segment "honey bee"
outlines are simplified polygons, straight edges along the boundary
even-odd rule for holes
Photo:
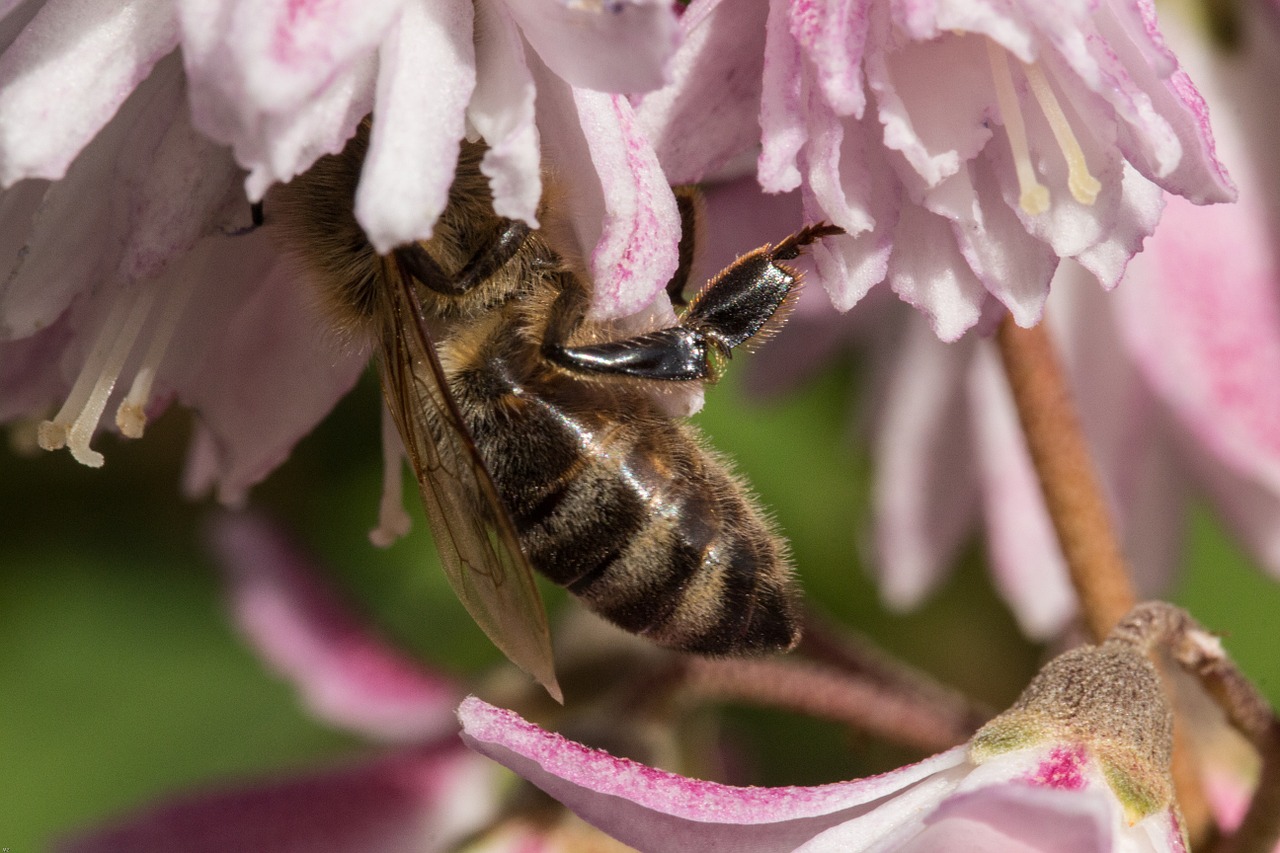
[[[341,154],[327,157],[268,199],[266,208],[315,279],[340,329],[376,340],[384,398],[405,445],[449,579],[465,606],[498,647],[556,694],[545,613],[529,568],[535,568],[618,626],[674,649],[716,655],[760,653],[791,648],[799,638],[795,589],[786,545],[752,495],[690,425],[663,412],[654,387],[713,381],[731,350],[767,336],[794,295],[798,274],[781,262],[839,228],[815,225],[739,258],[695,295],[674,325],[637,334],[587,319],[590,283],[553,245],[552,228],[538,230],[494,214],[487,180],[478,169],[484,145],[464,142],[447,206],[430,239],[378,255],[354,218],[354,196],[368,141],[368,121]],[[680,268],[668,289],[678,302],[691,266],[696,200],[686,192],[679,194],[684,229]],[[547,192],[538,213],[543,222],[556,219]]]

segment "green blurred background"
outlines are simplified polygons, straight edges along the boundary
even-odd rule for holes
[[[290,687],[265,672],[228,624],[220,584],[200,537],[210,505],[182,501],[177,491],[189,423],[173,410],[136,443],[98,437],[108,463],[98,472],[79,466],[66,454],[0,455],[0,847],[13,851],[42,850],[55,835],[94,823],[176,791],[314,766],[368,750],[358,740],[310,721],[297,707]],[[877,638],[884,646],[998,708],[1009,702],[1035,670],[1043,651],[1023,641],[989,585],[976,544],[952,580],[921,611],[905,616],[885,613],[856,555],[865,507],[866,464],[849,431],[855,368],[839,365],[781,400],[764,404],[747,401],[740,369],[712,393],[698,421],[717,447],[734,457],[790,537],[806,589],[837,616]],[[289,525],[388,632],[417,653],[457,672],[479,671],[499,659],[445,587],[419,512],[414,534],[384,552],[367,544],[380,488],[377,388],[369,376],[252,498]],[[1227,636],[1227,646],[1274,700],[1280,697],[1280,667],[1272,625],[1280,607],[1280,587],[1256,573],[1207,511],[1197,510],[1190,525],[1187,564],[1172,597]],[[730,709],[726,726],[758,744],[758,783],[809,784],[857,776],[894,759],[829,724],[758,711]]]

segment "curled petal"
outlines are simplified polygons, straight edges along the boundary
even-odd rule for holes
[[[27,176],[59,180],[79,153],[104,126],[157,63],[178,45],[178,28],[170,0],[126,0],[105,4],[87,0],[48,0],[15,41],[0,56],[0,185],[7,187]]]
[[[761,185],[767,192],[788,192],[797,188],[802,182],[797,157],[807,138],[804,110],[805,102],[801,69],[802,55],[790,31],[787,3],[774,2],[769,5],[767,21],[761,103],[760,107],[761,151],[758,164],[758,174]]]
[[[559,0],[507,0],[507,5],[531,45],[551,70],[574,87],[612,93],[638,93],[660,88],[667,80],[666,67],[677,46],[677,21],[673,6],[664,0],[607,0],[603,2],[563,2]]]
[[[870,805],[932,776],[942,777],[966,763],[966,747],[959,747],[893,772],[862,780],[805,788],[742,788],[689,779],[590,749],[528,723],[515,714],[470,697],[459,708],[464,741],[473,749],[509,767],[555,797],[588,822],[641,851],[724,850],[758,853],[791,851],[825,829],[872,810],[888,821],[910,809],[907,801],[876,807]],[[929,789],[940,800],[944,785]]]
[[[377,113],[355,203],[356,217],[380,254],[407,242],[428,238],[447,203],[464,131],[464,114],[476,82],[473,40],[473,6],[470,0],[436,0],[430,3],[407,3],[380,52],[377,91]]]
[[[888,279],[893,289],[903,300],[925,312],[929,317],[936,335],[943,341],[955,341],[980,320],[987,291],[969,268],[955,243],[953,233],[946,220],[914,205],[905,205],[902,210],[894,236],[894,251],[889,263]]]
[[[414,741],[442,735],[452,729],[452,712],[457,695],[451,682],[428,674],[370,633],[320,580],[319,572],[291,541],[260,517],[227,513],[216,518],[210,537],[230,582],[234,613],[241,629],[271,666],[297,685],[310,709],[321,719],[381,740]]]

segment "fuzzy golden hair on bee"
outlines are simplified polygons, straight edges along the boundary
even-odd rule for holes
[[[581,257],[572,252],[573,215],[554,167],[546,167],[538,230],[495,214],[487,180],[480,169],[484,145],[464,142],[447,205],[430,238],[377,255],[351,212],[368,138],[368,122],[342,153],[327,158],[268,199],[269,215],[305,263],[335,324],[375,341],[385,399],[415,473],[446,573],[463,603],[502,651],[553,689],[546,620],[530,570],[536,569],[610,621],[662,645],[703,654],[755,654],[788,649],[799,639],[797,595],[787,545],[753,493],[693,427],[667,414],[653,389],[690,389],[719,376],[718,360],[772,332],[793,301],[798,273],[785,263],[838,228],[818,224],[742,256],[698,291],[677,317],[645,326],[591,320],[592,287]],[[667,290],[679,304],[695,262],[702,201],[693,189],[676,190],[683,226],[677,272]]]

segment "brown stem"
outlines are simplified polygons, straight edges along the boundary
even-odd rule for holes
[[[870,640],[831,619],[811,606],[806,611],[802,639],[797,652],[815,661],[904,697],[915,697],[921,704],[929,706],[962,723],[970,731],[976,731],[994,715],[994,710],[972,699],[960,691],[940,682],[931,675],[892,656]]]
[[[997,332],[998,345],[1029,449],[1043,489],[1046,505],[1059,539],[1085,621],[1095,641],[1101,642],[1137,600],[1076,413],[1065,378],[1044,324],[1028,329],[1019,328],[1007,314]]]
[[[1000,323],[996,340],[1026,441],[1086,624],[1095,641],[1101,642],[1138,601],[1130,577],[1064,374],[1044,322],[1030,329],[1019,328],[1008,314]],[[1210,823],[1210,815],[1188,740],[1179,725],[1176,729],[1172,772],[1187,826],[1194,841],[1206,836]]]
[[[847,675],[816,663],[794,660],[692,658],[686,664],[686,691],[702,698],[745,701],[755,705],[778,708],[843,723],[894,742],[932,753],[965,742],[972,733],[971,722],[967,717],[958,718],[943,708],[935,708],[916,697],[896,694],[868,679]]]

